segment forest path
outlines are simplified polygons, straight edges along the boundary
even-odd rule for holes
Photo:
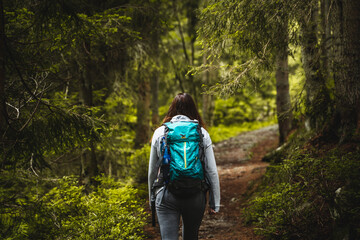
[[[246,202],[249,190],[265,172],[268,165],[269,164],[261,161],[264,155],[278,146],[278,130],[277,125],[274,125],[253,131],[245,132],[237,136],[218,143],[214,144],[214,149],[218,170],[221,188],[221,207],[220,212],[215,215],[210,215],[206,212],[200,228],[199,239],[232,240],[236,240],[261,239],[261,237],[255,235],[251,227],[245,225],[242,218],[243,214],[243,206]],[[151,223],[144,229],[148,239],[160,239],[158,224],[155,229],[151,227]]]

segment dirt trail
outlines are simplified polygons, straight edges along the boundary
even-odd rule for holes
[[[221,208],[218,214],[211,216],[206,213],[200,228],[199,239],[232,240],[262,239],[255,235],[251,227],[245,225],[242,220],[243,210],[242,206],[246,201],[246,196],[249,190],[265,172],[268,164],[261,161],[262,157],[268,152],[277,147],[278,143],[278,131],[277,126],[271,126],[257,130],[243,133],[237,136],[221,142],[214,144],[214,148],[220,181],[221,189]],[[160,239],[159,230],[158,226],[154,229],[149,225],[144,229],[148,239]]]

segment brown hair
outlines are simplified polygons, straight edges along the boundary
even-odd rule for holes
[[[163,123],[170,122],[170,121],[174,116],[179,115],[184,115],[188,117],[193,120],[197,119],[201,127],[206,128],[205,124],[200,115],[193,99],[190,94],[184,93],[180,93],[175,96],[175,97],[171,104],[167,113],[163,120]]]

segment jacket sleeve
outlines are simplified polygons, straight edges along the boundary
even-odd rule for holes
[[[209,135],[208,134],[204,136],[208,139],[207,140],[205,144],[205,161],[206,175],[210,185],[209,199],[209,203],[210,207],[211,208],[217,212],[219,211],[220,207],[220,186],[217,168],[213,149],[211,140]]]
[[[156,135],[154,132],[153,138],[151,142],[150,157],[149,162],[148,179],[149,197],[149,202],[150,204],[151,194],[151,189],[154,182],[157,174],[157,170],[156,167],[158,159],[159,159],[157,145],[157,139],[153,139],[157,136]]]
[[[159,142],[161,138],[164,134],[164,127],[162,126],[155,130],[151,142],[150,157],[149,161],[148,180],[149,199],[149,203],[150,203],[151,197],[151,189],[154,182],[157,176],[158,170],[157,168],[160,155],[160,142]]]

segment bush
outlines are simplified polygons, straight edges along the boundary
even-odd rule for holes
[[[255,229],[255,232],[268,236],[285,239],[293,239],[296,235],[296,231],[304,221],[308,221],[311,213],[313,209],[311,209],[308,203],[308,199],[304,196],[300,185],[293,185],[284,183],[280,183],[275,185],[272,190],[264,192],[262,196],[253,200],[252,212],[250,212],[248,217],[256,220],[258,228]]]
[[[136,182],[141,182],[139,183],[147,182],[148,173],[148,169],[150,152],[150,145],[146,145],[140,149],[135,150],[135,152],[131,155],[129,163],[128,176],[129,177],[133,178]]]
[[[325,153],[320,151],[307,149],[308,154],[304,154],[299,150],[293,151],[283,163],[269,167],[258,195],[251,200],[246,211],[246,220],[256,226],[256,232],[272,239],[329,239],[337,236],[342,239],[346,236],[355,238],[359,235],[360,209],[359,205],[360,199],[360,161],[358,161],[360,154],[359,150],[346,152],[336,149]]]
[[[136,190],[132,187],[104,177],[98,179],[100,185],[91,193],[85,196],[82,186],[78,186],[75,178],[65,177],[59,181],[58,186],[53,188],[47,193],[43,197],[39,198],[35,194],[22,204],[22,211],[17,213],[21,215],[22,221],[18,222],[17,229],[3,238],[8,239],[143,239],[143,235],[142,230],[145,223],[146,215],[143,208],[144,203],[140,201]]]

